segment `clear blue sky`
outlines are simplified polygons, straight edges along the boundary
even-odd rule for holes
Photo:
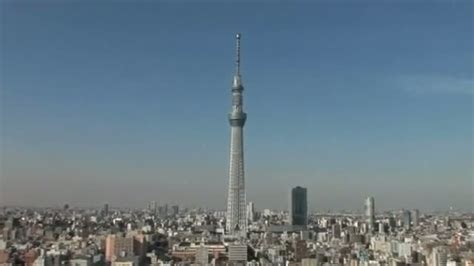
[[[401,208],[441,209],[449,207],[472,208],[473,198],[473,110],[474,78],[473,3],[469,1],[372,1],[328,2],[290,4],[282,2],[245,3],[130,1],[5,1],[1,2],[1,151],[0,203],[28,205],[100,205],[107,201],[113,206],[143,206],[150,200],[225,209],[228,175],[230,88],[234,64],[234,34],[242,31],[242,72],[245,89],[244,102],[248,118],[245,131],[247,198],[259,208],[287,208],[289,188],[298,185],[308,187],[310,209],[362,209],[364,198],[372,194],[379,209]]]

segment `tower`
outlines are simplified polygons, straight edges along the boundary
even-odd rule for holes
[[[375,202],[374,197],[369,197],[366,199],[365,206],[365,210],[367,221],[368,227],[370,232],[373,232],[375,228]]]
[[[246,210],[246,199],[244,173],[243,138],[243,129],[246,119],[246,114],[243,110],[243,100],[242,93],[244,88],[241,81],[240,68],[240,45],[241,33],[236,34],[236,70],[233,81],[232,90],[232,109],[228,116],[229,121],[231,128],[230,159],[228,196],[226,222],[226,230],[229,235],[242,235],[246,234],[247,225]]]
[[[304,226],[307,225],[307,189],[302,187],[297,186],[291,190],[290,197],[290,206],[289,211],[290,225],[300,225]]]

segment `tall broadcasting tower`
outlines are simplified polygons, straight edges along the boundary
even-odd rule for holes
[[[240,72],[240,45],[241,33],[236,34],[236,72],[234,76],[232,88],[232,109],[228,116],[231,128],[230,162],[229,175],[229,183],[227,209],[226,224],[226,228],[227,234],[234,235],[238,235],[243,236],[246,232],[247,227],[246,208],[246,199],[244,173],[243,138],[243,129],[246,119],[246,114],[243,110],[243,99],[242,95],[243,89]]]

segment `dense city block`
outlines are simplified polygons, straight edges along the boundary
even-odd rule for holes
[[[252,201],[247,205],[248,231],[243,239],[225,233],[225,211],[216,211],[204,209],[189,209],[177,206],[160,205],[152,201],[146,208],[134,210],[114,208],[107,204],[99,209],[82,209],[66,205],[62,208],[2,208],[0,218],[0,265],[110,265],[121,266],[144,265],[432,265],[474,265],[474,215],[451,210],[441,213],[424,213],[417,210],[404,210],[376,213],[373,218],[366,214],[352,213],[313,213],[307,216],[307,223],[292,224],[296,219],[290,217],[289,212],[295,215],[295,210],[277,211],[266,209],[257,212]]]

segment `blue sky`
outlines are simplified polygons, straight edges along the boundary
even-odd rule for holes
[[[449,207],[470,208],[473,202],[473,140],[474,48],[473,3],[466,1],[388,1],[381,3],[357,1],[301,3],[199,2],[66,1],[2,1],[1,77],[2,161],[0,200],[3,204],[58,205],[67,202],[77,205],[99,205],[105,202],[118,206],[143,206],[148,200],[221,208],[225,207],[228,173],[230,89],[234,64],[234,34],[242,31],[242,67],[245,109],[248,114],[245,135],[247,198],[256,203],[257,208],[287,208],[289,188],[298,185],[307,187],[311,210],[361,209],[366,196],[373,195],[379,209],[404,208],[440,209]]]

